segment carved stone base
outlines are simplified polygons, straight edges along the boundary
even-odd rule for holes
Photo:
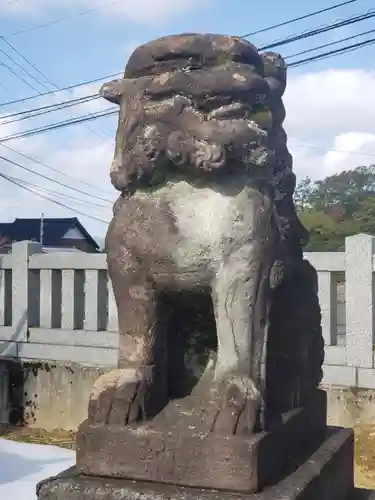
[[[77,435],[77,471],[86,475],[123,478],[142,481],[148,481],[202,488],[211,488],[241,492],[251,493],[261,490],[264,486],[277,483],[284,474],[298,467],[309,454],[318,447],[324,438],[326,421],[326,393],[318,390],[308,405],[290,412],[284,416],[283,421],[267,432],[262,432],[254,435],[238,434],[230,436],[224,436],[214,433],[200,432],[199,426],[193,426],[184,421],[177,426],[155,425],[134,427],[82,424]]]
[[[87,476],[78,473],[77,469],[73,468],[53,478],[48,479],[40,483],[37,488],[38,500],[137,500],[141,498],[145,500],[297,500],[356,500],[353,482],[353,463],[354,445],[353,430],[329,428],[326,433],[326,437],[321,445],[299,468],[276,484],[266,488],[260,493],[252,494],[183,487],[179,486],[122,479]],[[229,476],[233,472],[228,468],[227,472]]]

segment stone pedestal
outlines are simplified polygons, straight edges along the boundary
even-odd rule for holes
[[[145,482],[119,478],[106,478],[81,474],[74,467],[55,477],[46,480],[40,483],[37,488],[38,500],[140,500],[209,500],[347,500],[355,500],[357,496],[353,488],[353,470],[354,436],[352,430],[336,428],[328,428],[324,439],[318,449],[307,458],[302,465],[275,484],[265,488],[259,493],[249,494],[245,492],[221,491],[214,489],[191,488],[156,482]]]
[[[148,424],[135,427],[128,426],[96,425],[85,422],[80,426],[77,436],[77,472],[92,476],[112,477],[143,481],[150,481],[189,487],[210,488],[240,492],[255,492],[270,484],[275,484],[285,472],[299,465],[313,449],[319,445],[324,436],[326,420],[326,393],[318,389],[307,406],[290,411],[282,416],[282,421],[276,423],[266,432],[261,432],[251,435],[245,433],[225,436],[207,431],[209,417],[203,418],[201,412],[202,404],[189,397],[178,403],[174,403]]]

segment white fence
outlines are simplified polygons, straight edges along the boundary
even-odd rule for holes
[[[41,253],[41,245],[31,242],[21,242],[13,245],[12,254],[0,256],[0,357],[19,357],[24,359],[64,361],[103,366],[116,364],[118,341],[116,308],[112,290],[106,271],[106,258],[104,254],[70,253]]]
[[[101,366],[107,366],[116,364],[118,342],[116,309],[112,289],[107,276],[105,254],[67,253],[43,254],[39,244],[30,241],[13,244],[12,253],[8,255],[0,255],[0,357],[18,357],[22,359],[69,362]],[[318,271],[320,304],[322,309],[322,324],[326,347],[324,371],[324,384],[375,388],[374,341],[373,335],[374,329],[373,278],[375,269],[374,240],[371,236],[361,234],[347,238],[345,252],[323,252],[305,253],[306,257]]]

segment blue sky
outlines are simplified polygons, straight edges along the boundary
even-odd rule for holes
[[[308,4],[291,0],[264,0],[255,4],[247,0],[125,0],[114,2],[108,0],[0,0],[0,34],[56,85],[62,87],[117,72],[122,72],[130,52],[136,45],[167,34],[183,32],[212,32],[241,35],[332,5],[336,0],[317,0]],[[375,110],[371,97],[375,82],[375,45],[354,52],[290,70],[288,91],[285,100],[288,116],[286,126],[298,176],[310,175],[323,176],[338,170],[373,161],[375,154],[375,138],[372,133]],[[95,196],[113,199],[117,196],[107,179],[116,120],[112,117],[27,139],[13,141],[5,144],[81,181],[90,183],[96,189],[76,183],[34,162],[29,161],[0,146],[0,154],[38,172],[92,193],[85,206],[63,196],[55,199],[97,218],[109,220],[111,208],[94,208]],[[54,87],[4,42],[0,40],[0,103],[38,94],[9,70],[8,66],[40,92]],[[15,217],[37,216],[43,211],[46,216],[71,216],[72,212],[55,205],[0,179],[1,190],[9,196],[0,201],[5,219],[11,220]],[[374,6],[371,0],[359,0],[351,5],[284,27],[253,36],[249,39],[258,46],[370,10]],[[285,56],[375,28],[375,18],[280,48],[280,52]],[[94,108],[79,107],[9,125],[0,125],[0,136],[7,135],[89,112],[107,108],[109,104],[96,102]],[[100,88],[98,84],[74,92],[32,100],[13,106],[0,107],[1,114],[20,111],[95,92]],[[0,171],[46,189],[58,191],[72,197],[74,193],[0,160]],[[79,215],[80,219],[94,234],[102,235],[106,226],[95,220]],[[18,67],[16,61],[42,82],[43,87]],[[375,33],[345,43],[349,44],[375,37]],[[77,14],[89,9],[98,9],[86,14]]]

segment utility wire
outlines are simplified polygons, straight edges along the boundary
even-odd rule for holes
[[[71,207],[67,205],[35,191],[31,188],[28,187],[4,174],[0,172],[0,177],[36,195],[57,205],[74,212],[85,217],[95,220],[104,224],[108,225],[108,221],[103,220]],[[6,161],[9,161],[5,158],[2,158]]]
[[[69,16],[64,16],[60,18],[27,28],[11,33],[6,36],[13,36],[47,27],[53,25],[57,24],[69,19],[90,14],[122,2],[124,0],[115,0],[99,6],[81,11]],[[347,1],[332,5],[332,6],[309,13],[274,25],[252,32],[242,36],[244,38],[268,31],[291,24],[298,21],[310,18],[323,13],[334,10],[349,4],[357,2],[359,0],[347,0]]]
[[[40,29],[66,21],[68,19],[72,19],[76,17],[83,16],[90,14],[117,4],[123,3],[125,0],[115,0],[99,6],[77,12],[71,15],[66,16],[37,25],[32,26],[28,28],[22,29],[11,33],[6,36],[14,36],[36,30]]]
[[[94,119],[113,115],[117,113],[117,108],[110,108],[101,112],[84,115],[74,120],[69,120],[30,130],[16,134],[11,135],[4,138],[0,139],[0,143],[14,139],[28,136],[72,125],[77,123],[81,123],[87,120],[92,120]],[[342,54],[371,44],[375,41],[372,39],[355,44],[342,47],[338,49],[295,61],[289,64],[289,67],[294,67],[326,58],[332,56]]]
[[[0,121],[0,125],[4,125],[20,121],[63,109],[77,105],[80,105],[100,98],[99,94],[91,94],[89,95],[53,104],[8,114]],[[283,59],[288,59],[314,51],[331,46],[368,34],[375,32],[375,29],[347,37],[341,39],[330,43],[328,43],[287,56]],[[303,63],[312,61],[315,59],[308,58],[303,60],[290,63],[289,68]],[[333,54],[343,52],[350,51],[354,46],[347,46],[334,51]],[[331,52],[317,55],[316,60],[327,57],[327,55],[331,55]],[[359,48],[368,44],[371,40],[360,43],[358,47]]]
[[[34,170],[23,165],[15,161],[0,155],[0,159],[6,161],[14,166],[15,166],[31,173],[37,176],[50,181],[71,190],[92,198],[95,198],[99,200],[104,201],[108,203],[112,203],[111,201],[103,198],[93,196],[92,194],[83,191],[77,188],[70,186],[50,177],[35,171]]]
[[[123,73],[114,73],[109,75],[108,75],[79,83],[64,87],[35,96],[29,96],[11,101],[6,102],[4,103],[0,103],[0,107],[8,106],[18,104],[22,102],[49,95],[54,94],[58,92],[63,92],[68,91],[84,86],[99,82],[105,80],[109,80],[118,77]]]
[[[328,43],[298,52],[284,57],[284,59],[288,59],[308,53],[313,52],[320,49],[339,44],[345,41],[351,40],[365,35],[370,34],[375,32],[375,28],[367,31],[350,36]]]
[[[318,146],[307,144],[299,143],[298,141],[298,146],[309,149],[314,149],[327,152],[338,152],[348,154],[358,155],[369,156],[375,156],[375,153],[368,153],[356,151],[345,150],[337,148],[323,148]]]
[[[312,12],[283,22],[266,27],[256,31],[251,32],[241,36],[241,38],[246,38],[252,36],[272,30],[281,27],[306,19],[317,16],[318,15],[341,7],[350,4],[357,2],[359,0],[349,0],[347,1],[333,5],[329,7]]]
[[[13,139],[24,137],[68,126],[75,124],[84,122],[87,120],[92,120],[106,116],[110,116],[115,114],[118,112],[117,108],[110,108],[101,112],[84,115],[74,120],[68,120],[42,127],[29,130],[0,139],[0,144]],[[352,51],[371,44],[374,43],[374,39],[370,39],[359,43],[347,46],[310,57],[289,63],[289,67],[295,67],[312,62],[337,55]]]
[[[13,148],[8,145],[0,144],[3,147],[12,152],[17,154],[22,157],[42,166],[48,169],[76,182],[83,184],[90,188],[103,193],[108,194],[108,193],[101,189],[85,181],[76,178],[65,173],[60,171],[60,170],[40,161]],[[111,201],[108,199],[102,198],[91,194],[86,194],[92,198],[97,199],[101,201],[106,201],[110,203]]]
[[[295,67],[320,60],[330,57],[339,55],[371,45],[375,44],[375,38],[367,40],[361,42],[330,51],[303,59],[296,61],[294,61],[287,66],[291,67]]]
[[[331,31],[339,28],[357,23],[375,17],[375,9],[372,9],[366,13],[355,16],[324,26],[311,30],[303,32],[297,35],[293,35],[289,37],[279,40],[263,46],[258,49],[261,51],[268,50],[291,43],[307,38]]]
[[[341,27],[349,24],[353,24],[372,17],[375,15],[371,10],[367,13],[348,18],[333,24],[318,28],[273,42],[270,44],[264,46],[259,50],[264,50],[272,48],[305,38],[309,37]],[[103,80],[115,78],[121,75],[123,73],[121,72],[108,75],[76,84],[61,88],[57,88],[56,91],[50,91],[39,95],[41,97],[58,92],[64,92],[83,86],[98,82]],[[38,97],[39,96],[29,96],[24,98],[3,103],[0,103],[0,107],[16,104]],[[336,8],[344,4],[336,4],[328,9]],[[13,45],[3,37],[3,40],[13,48]],[[292,20],[286,22],[291,23],[296,21],[293,18]],[[273,25],[268,28],[264,28],[264,30],[272,29]],[[250,34],[246,35],[243,35],[242,38],[252,35]],[[316,13],[312,13],[307,15],[310,16],[314,15]]]
[[[76,203],[85,205],[86,206],[90,206],[97,209],[108,209],[109,207],[102,204],[97,204],[86,201],[76,197],[71,196],[61,192],[52,190],[44,186],[39,185],[31,183],[22,179],[7,175],[9,179],[15,180],[29,187],[37,189],[54,195],[59,197],[69,199],[67,200],[72,200]]]
[[[37,93],[37,95],[33,97],[39,97],[40,95],[40,93],[38,89],[36,88],[20,75],[11,67],[2,61],[0,61],[0,66],[4,67],[5,68],[29,87]]]
[[[17,54],[36,71],[52,86],[59,90],[59,87],[50,79],[42,72],[38,69],[34,63],[33,63],[26,57],[12,44],[8,41],[5,37],[1,36],[1,40],[5,43]],[[100,137],[108,142],[112,143],[112,138],[111,141],[108,140],[109,134],[104,131],[99,129],[99,132],[92,129],[87,125],[86,126],[91,132]],[[48,88],[45,85],[41,83],[39,79],[33,77],[39,84],[43,85],[48,92]],[[103,136],[104,133],[107,137]],[[21,68],[23,67],[19,65]],[[102,134],[99,133],[102,132]],[[39,93],[40,96],[40,92]]]
[[[69,120],[30,130],[24,132],[19,134],[14,134],[10,136],[3,138],[0,142],[36,134],[79,123],[85,122],[85,121],[112,115],[116,113],[116,110],[109,109],[101,112],[84,115],[73,120]],[[372,44],[374,40],[370,39],[360,43],[343,47],[339,49],[314,56],[290,63],[288,67],[294,67],[328,57],[341,54]],[[370,12],[364,15],[356,16],[344,21],[340,21],[340,23],[350,21],[351,24],[354,21],[358,22],[358,18],[363,21],[364,16],[369,16],[373,17],[375,14]],[[318,30],[322,29],[327,30],[332,29],[333,25],[318,29]],[[305,36],[312,33],[310,32],[302,34]],[[341,40],[344,41],[347,39],[352,37],[348,37]],[[290,42],[290,37],[285,40]],[[315,49],[324,47],[324,45],[320,46]],[[326,47],[332,44],[325,44]],[[283,43],[279,41],[274,43]],[[337,23],[333,26],[336,27]],[[269,48],[270,44],[266,47]],[[297,37],[293,37],[294,40]]]
[[[81,98],[75,99],[54,105],[45,106],[44,108],[37,108],[33,110],[29,110],[16,113],[12,115],[6,115],[3,120],[0,117],[0,125],[5,125],[17,122],[47,114],[53,112],[62,110],[71,107],[84,104],[90,102],[99,98],[98,94],[91,96],[86,96]]]
[[[5,86],[1,83],[0,82],[0,87],[4,89],[2,90],[4,90],[14,96],[17,97],[17,95],[11,90],[7,87]]]
[[[7,114],[2,118],[6,118],[6,119],[15,117],[26,114],[32,113],[49,109],[53,110],[58,107],[69,103],[73,103],[78,102],[78,104],[80,104],[82,100],[94,98],[100,98],[99,94],[89,94],[91,95],[84,96],[77,98],[71,99],[64,101],[52,104],[26,110],[16,112]]]
[[[83,123],[104,117],[112,116],[118,113],[118,108],[109,108],[105,110],[98,112],[86,114],[76,118],[63,121],[45,126],[27,130],[26,131],[14,134],[1,138],[0,139],[0,145],[11,140],[32,136],[40,133],[67,127],[73,125]]]
[[[0,48],[0,52],[12,62],[20,69],[40,85],[47,91],[49,90],[44,84],[31,73],[26,69],[22,66],[4,50]],[[0,37],[3,41],[7,41],[2,37]],[[38,93],[40,93],[39,90]]]

